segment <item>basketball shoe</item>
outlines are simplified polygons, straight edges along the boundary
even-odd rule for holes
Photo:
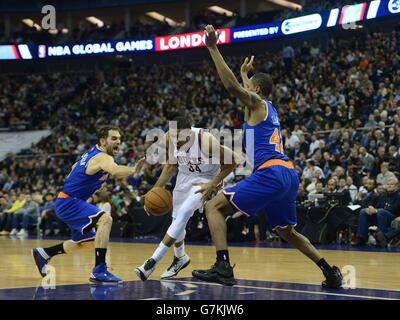
[[[327,288],[338,289],[342,287],[343,277],[340,270],[337,266],[333,266],[332,268],[323,272],[326,279],[322,282],[322,286]]]
[[[38,270],[42,277],[45,277],[47,273],[46,272],[46,266],[50,260],[51,258],[44,250],[43,248],[36,248],[32,249],[32,255],[34,259],[36,265],[38,269]]]
[[[156,261],[154,259],[150,258],[144,262],[144,264],[136,268],[135,269],[134,271],[139,278],[143,281],[146,281],[151,274],[155,269],[156,265]]]
[[[175,256],[172,263],[168,268],[161,276],[161,279],[169,279],[175,276],[179,273],[179,271],[183,269],[189,265],[191,261],[189,256],[186,254],[179,258]]]
[[[229,286],[233,286],[236,281],[233,272],[233,268],[230,264],[225,261],[217,261],[210,269],[206,270],[193,270],[192,273],[193,277],[203,281],[209,282],[213,282]]]
[[[93,284],[121,284],[123,281],[108,271],[106,263],[101,263],[93,268],[89,281]]]

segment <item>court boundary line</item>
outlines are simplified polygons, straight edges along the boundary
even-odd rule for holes
[[[339,293],[323,292],[302,290],[292,289],[279,288],[267,287],[261,287],[245,285],[235,285],[232,287],[225,287],[230,288],[237,287],[235,288],[253,289],[273,291],[298,293],[307,294],[325,295],[345,297],[354,298],[359,298],[373,300],[392,300],[396,301],[400,300],[395,298],[388,298],[375,296],[343,294]],[[173,283],[175,282],[184,284],[187,283],[199,285],[205,285],[218,286],[224,288],[225,286],[215,283],[211,283],[200,281],[183,280],[173,279],[168,280],[162,280]],[[41,286],[30,286],[26,287],[0,288],[0,290],[27,289],[36,289]],[[84,283],[72,284],[63,284],[58,286],[62,287],[67,286],[86,285],[90,285],[89,281]],[[356,288],[359,289],[371,290],[384,291],[392,291],[399,292],[400,290],[373,289],[368,288]],[[314,284],[299,283],[289,282],[276,282],[270,281],[268,282],[279,283],[291,284],[316,285]],[[124,281],[124,283],[140,282],[140,280],[127,280],[129,281]],[[237,280],[254,281],[267,281],[265,280],[239,279]],[[151,279],[150,281],[156,281],[160,282],[161,280]]]
[[[370,296],[354,295],[335,293],[312,291],[292,289],[277,288],[267,287],[260,287],[244,285],[234,285],[233,287],[239,288],[252,289],[267,290],[272,291],[291,292],[309,294],[326,295],[346,297],[355,298],[360,298],[376,300],[394,300],[396,301],[400,299],[380,297]],[[217,286],[224,287],[223,285],[215,283],[199,282],[195,281],[173,280],[164,280],[166,281],[184,283],[186,282],[199,284]],[[364,289],[363,287],[358,289]]]

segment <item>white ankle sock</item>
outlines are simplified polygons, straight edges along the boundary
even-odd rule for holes
[[[154,252],[151,258],[158,262],[163,258],[167,251],[168,251],[169,247],[167,246],[162,242],[161,241],[158,247]]]
[[[174,253],[177,258],[180,258],[186,254],[185,252],[185,248],[184,243],[179,247],[174,246]]]

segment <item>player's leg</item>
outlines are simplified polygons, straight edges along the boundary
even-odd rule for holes
[[[286,241],[290,243],[315,263],[322,271],[326,279],[323,283],[323,285],[334,288],[339,288],[342,283],[342,277],[339,269],[335,266],[331,267],[306,237],[296,231],[293,227],[297,224],[296,209],[296,199],[298,188],[298,179],[296,173],[292,170],[282,168],[281,177],[286,189],[283,193],[285,196],[277,201],[271,201],[265,209],[267,218],[272,228],[277,231],[280,236]]]
[[[112,222],[112,218],[95,206],[79,199],[71,198],[66,199],[56,200],[55,205],[57,215],[60,220],[67,224],[73,232],[72,239],[48,248],[34,248],[32,252],[35,261],[41,275],[46,276],[45,267],[52,257],[56,255],[68,253],[88,248],[93,248],[93,241],[95,246],[95,250],[96,264],[91,275],[91,282],[100,283],[120,283],[121,280],[108,272],[105,259]],[[97,235],[92,229],[97,228]]]
[[[274,193],[270,186],[273,184],[270,181],[266,182],[259,174],[255,173],[231,187],[225,189],[206,204],[206,215],[208,220],[208,224],[213,241],[216,248],[216,262],[212,268],[207,270],[194,270],[192,273],[193,276],[204,281],[211,282],[215,282],[227,285],[233,285],[235,281],[233,274],[233,269],[230,263],[227,242],[227,228],[225,220],[226,216],[230,215],[238,211],[241,211],[249,215],[255,215],[265,204],[265,198],[269,196],[269,193]]]
[[[111,273],[107,269],[106,256],[112,224],[113,220],[111,216],[101,211],[99,214],[92,218],[93,223],[86,227],[88,231],[96,225],[96,233],[94,242],[95,248],[95,267],[94,267],[90,277],[90,282],[97,284],[117,284],[122,283],[122,280]],[[87,232],[84,228],[83,231],[85,233]]]
[[[281,237],[286,241],[290,243],[300,251],[314,262],[320,268],[324,275],[326,279],[323,283],[323,285],[332,288],[340,288],[342,285],[342,276],[338,267],[329,265],[329,263],[323,258],[319,252],[311,243],[306,237],[296,231],[293,226],[288,226],[284,228],[279,227],[275,229]]]
[[[228,200],[223,191],[206,203],[206,214],[209,228],[214,245],[216,249],[216,261],[213,267],[207,270],[193,270],[192,275],[201,280],[209,282],[215,282],[228,285],[233,285],[235,281],[233,274],[233,269],[230,264],[229,254],[227,242],[227,228],[225,218],[237,211]]]
[[[183,255],[173,261],[172,265],[171,272],[163,273],[164,278],[175,276],[178,272],[190,263],[190,258],[185,254],[184,250],[183,241],[185,237],[185,232],[186,224],[197,208],[201,207],[200,194],[195,194],[196,188],[192,187],[188,192],[174,192],[173,205],[174,206],[173,213],[173,220],[163,239],[151,257],[144,262],[141,266],[136,268],[135,272],[141,280],[145,281],[155,269],[156,265],[165,255],[170,247],[177,242],[182,244],[178,249],[174,249],[175,253],[182,254],[183,250]],[[176,272],[172,272],[173,269]]]
[[[174,244],[174,257],[172,262],[168,268],[162,273],[161,278],[162,279],[169,279],[175,277],[181,270],[185,268],[189,265],[191,261],[189,255],[185,252],[185,248],[184,239],[186,235],[186,233],[184,229],[183,232],[177,239]],[[192,216],[194,212],[192,212],[190,216]]]

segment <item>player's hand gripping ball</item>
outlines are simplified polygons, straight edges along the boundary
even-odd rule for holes
[[[161,216],[171,212],[173,206],[172,203],[172,196],[170,192],[164,188],[160,187],[155,187],[150,190],[144,197],[144,210],[149,214],[156,216]]]

